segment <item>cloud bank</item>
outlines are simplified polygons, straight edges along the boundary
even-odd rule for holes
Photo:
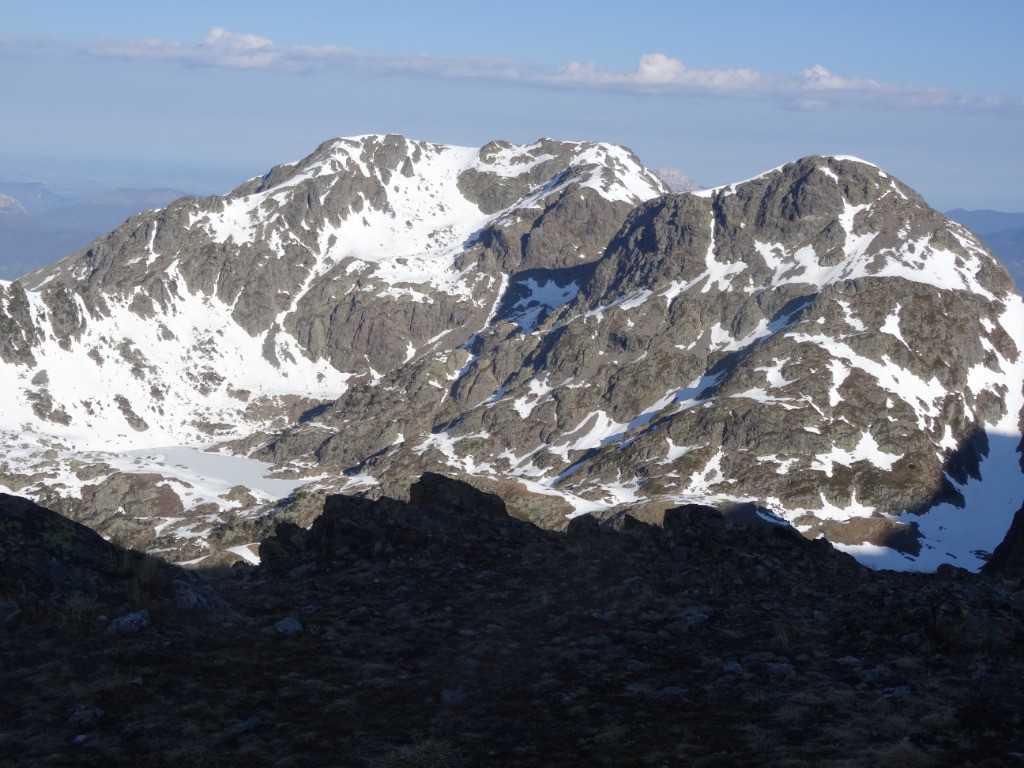
[[[553,72],[542,71],[519,62],[422,55],[378,55],[336,46],[281,45],[258,35],[233,33],[215,26],[201,43],[191,44],[155,39],[128,42],[104,41],[82,50],[89,56],[174,63],[185,66],[242,69],[295,73],[335,71],[373,75],[413,75],[452,80],[474,80],[571,89],[599,89],[662,95],[702,95],[731,98],[752,98],[772,100],[796,109],[815,109],[848,104],[909,108],[1024,112],[1024,95],[1010,97],[956,92],[907,84],[891,84],[867,78],[845,78],[816,63],[796,75],[774,75],[747,68],[721,70],[692,68],[681,61],[661,53],[643,54],[633,71],[607,70],[590,63],[573,62]]]
[[[522,74],[514,63],[491,60],[479,60],[416,55],[396,56],[376,55],[336,46],[280,45],[258,35],[233,33],[215,26],[201,43],[191,44],[153,39],[125,43],[105,41],[85,48],[83,52],[90,56],[175,63],[186,66],[259,70],[292,73],[303,73],[333,70],[382,75],[409,73],[452,79],[467,78],[513,80],[522,79]]]

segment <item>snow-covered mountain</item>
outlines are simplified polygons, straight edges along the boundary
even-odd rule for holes
[[[525,147],[496,141],[478,150],[427,144],[390,135],[328,141],[309,157],[251,180],[224,197],[179,200],[163,210],[138,215],[79,254],[16,283],[0,283],[0,377],[9,396],[0,408],[8,449],[0,461],[0,481],[141,545],[195,555],[198,544],[245,543],[274,492],[229,486],[204,494],[183,474],[97,452],[217,443],[273,465],[303,488],[273,514],[282,516],[325,487],[398,495],[426,468],[456,474],[503,495],[517,514],[551,524],[580,511],[607,515],[624,505],[645,505],[652,513],[681,501],[754,502],[811,536],[822,535],[884,565],[931,568],[945,561],[976,569],[1003,536],[1024,495],[1020,442],[1024,403],[1024,306],[1005,270],[967,230],[931,209],[908,186],[855,158],[810,157],[729,187],[675,196],[627,150],[612,145],[542,141]]]
[[[690,192],[698,191],[704,188],[701,184],[691,178],[678,168],[669,167],[659,168],[654,170],[654,174],[666,184],[671,192],[675,193]]]
[[[0,193],[0,216],[5,220],[16,219],[20,219],[28,215],[24,206],[15,198],[6,194]]]
[[[2,405],[5,425],[44,421],[48,433],[89,448],[144,447],[240,435],[272,425],[286,401],[336,398],[351,380],[374,380],[454,334],[461,342],[488,322],[510,270],[590,262],[635,204],[664,190],[627,151],[611,146],[544,142],[525,148],[495,142],[481,150],[408,142],[400,137],[369,137],[328,142],[300,163],[278,167],[221,198],[182,199],[165,209],[139,214],[83,252],[3,287],[6,320],[20,329],[0,342],[4,391],[19,393]],[[558,250],[524,246],[498,264],[458,258],[477,240],[510,231],[543,211],[551,218],[577,216],[572,227],[539,226],[525,237],[558,239]]]

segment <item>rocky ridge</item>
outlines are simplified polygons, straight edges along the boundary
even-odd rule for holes
[[[98,445],[214,441],[310,482],[292,498],[306,509],[331,488],[399,497],[421,471],[444,470],[500,493],[517,516],[561,528],[575,512],[611,516],[627,505],[648,504],[653,513],[679,502],[752,502],[789,520],[810,538],[821,534],[885,565],[931,568],[950,560],[975,570],[999,542],[1020,503],[1024,306],[1005,270],[968,231],[929,208],[915,192],[881,170],[854,158],[810,157],[730,187],[674,196],[621,147],[542,141],[526,147],[497,142],[473,151],[377,136],[327,142],[305,161],[277,168],[220,199],[188,200],[136,217],[85,251],[20,283],[2,285],[3,373],[18,396],[3,417],[10,434],[31,421],[44,423],[35,436],[13,436],[0,481],[81,517],[91,513],[85,495],[124,472],[97,454],[83,461],[84,428]],[[209,500],[203,524],[160,532],[158,524],[198,510],[195,500],[177,506],[170,505],[136,527],[137,544],[194,557],[210,540],[242,545],[289,513],[289,502]],[[179,482],[151,482],[184,499]],[[108,385],[116,371],[123,391],[112,397]]]

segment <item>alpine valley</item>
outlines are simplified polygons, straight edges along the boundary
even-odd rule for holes
[[[115,541],[178,561],[256,559],[253,545],[286,520],[307,527],[333,492],[408,499],[410,484],[427,471],[456,477],[502,498],[513,516],[558,530],[579,513],[612,520],[624,512],[657,524],[667,509],[693,502],[734,509],[828,540],[862,560],[887,568],[932,570],[945,562],[976,571],[1004,537],[1024,497],[1024,303],[1005,269],[969,230],[932,209],[912,189],[873,165],[851,157],[808,157],[728,187],[675,194],[622,146],[542,140],[529,146],[497,141],[476,150],[375,135],[327,141],[300,162],[278,166],[221,197],[187,198],[136,216],[76,254],[14,282],[0,282],[0,488],[61,512]]]

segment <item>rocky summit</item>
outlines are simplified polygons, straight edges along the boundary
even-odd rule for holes
[[[182,561],[256,559],[256,543],[282,521],[308,526],[330,492],[403,499],[412,479],[430,470],[456,476],[502,498],[513,516],[559,530],[580,513],[608,520],[625,511],[660,524],[665,510],[687,504],[747,508],[882,567],[933,570],[945,562],[977,571],[1001,542],[1024,495],[1021,442],[1024,407],[1024,305],[1005,269],[971,232],[932,209],[911,188],[869,163],[850,157],[808,157],[727,187],[674,194],[629,151],[614,145],[543,140],[527,146],[495,141],[478,150],[430,144],[393,135],[330,140],[302,161],[277,167],[220,198],[186,199],[132,218],[82,252],[0,289],[0,380],[9,396],[0,406],[7,449],[0,458],[0,484],[87,523],[116,541]],[[190,445],[248,459],[283,490],[246,481],[215,484],[154,449]]]
[[[457,480],[425,473],[398,499],[331,495],[308,529],[284,521],[259,546],[262,564],[189,571],[119,549],[82,526],[14,497],[0,495],[0,763],[21,766],[337,766],[457,768],[475,766],[890,766],[902,768],[1018,765],[1023,759],[1024,606],[1019,553],[985,576],[946,565],[931,574],[871,570],[829,545],[739,509],[723,512],[694,503],[666,509],[659,527],[625,513],[603,523],[583,515],[559,533],[510,517],[501,498]]]

